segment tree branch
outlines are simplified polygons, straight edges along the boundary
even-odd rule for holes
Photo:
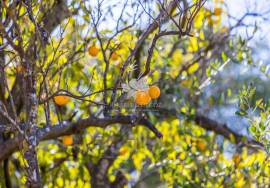
[[[145,126],[151,130],[159,139],[162,135],[148,120],[144,119],[138,119],[138,117],[133,115],[123,116],[125,115],[119,115],[117,116],[102,118],[91,117],[84,119],[79,120],[76,122],[64,122],[60,125],[48,126],[37,130],[37,141],[53,139],[66,135],[69,135],[77,133],[89,127],[98,127],[105,128],[110,125],[118,123],[123,124],[129,124],[133,125],[136,122],[137,125],[141,125]],[[8,140],[0,145],[0,161],[4,160],[14,152],[20,149],[21,144],[23,140],[23,136],[18,135],[13,138]]]
[[[48,34],[52,32],[54,28],[58,25],[65,19],[73,15],[73,13],[69,11],[66,0],[57,0],[55,4],[46,12],[42,19],[43,24],[44,26],[43,27],[46,31]],[[12,88],[11,93],[11,94],[14,98],[14,103],[17,108],[17,111],[18,115],[21,110],[24,102],[23,97],[23,95],[19,95],[18,93],[21,93],[22,89],[23,81],[23,75],[21,74],[17,74],[16,77],[15,82]],[[10,101],[10,97],[9,96],[8,101]]]
[[[193,121],[199,126],[209,131],[213,131],[217,134],[224,136],[225,138],[230,140],[233,141],[232,138],[236,139],[235,140],[235,143],[240,145],[241,146],[246,146],[252,148],[258,148],[263,150],[264,148],[263,144],[251,138],[249,138],[243,135],[241,135],[235,132],[226,125],[227,124],[217,122],[217,121],[198,113],[193,116],[195,117],[191,117],[190,120]],[[174,109],[169,109],[161,108],[157,110],[165,116],[171,115],[177,117],[179,117],[180,114]]]
[[[232,136],[235,140],[235,143],[244,146],[254,147],[258,148],[263,149],[263,144],[257,141],[247,137],[239,134],[230,129],[226,124],[222,124],[205,116],[198,114],[197,114],[194,119],[194,120],[198,125],[207,130],[212,131],[213,131],[218,134],[222,135],[226,138],[230,140],[232,140]]]
[[[113,91],[111,96],[109,110],[114,106],[116,96],[117,88],[118,88],[126,68],[130,62],[133,57],[140,48],[149,35],[158,28],[159,25],[158,22],[160,19],[167,20],[170,18],[166,15],[173,13],[171,12],[176,8],[178,1],[174,0],[171,0],[166,10],[167,14],[163,11],[161,11],[159,15],[156,18],[143,33],[138,40],[135,46],[128,57],[124,62],[123,65],[120,70],[120,74],[117,79],[115,83]]]

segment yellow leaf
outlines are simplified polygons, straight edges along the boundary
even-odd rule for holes
[[[176,160],[176,155],[177,155],[176,151],[174,151],[168,154],[168,158],[172,160]]]
[[[192,83],[192,80],[191,79],[182,80],[181,83],[180,83],[182,87],[184,87],[187,88],[191,86]],[[185,114],[186,110],[185,109],[183,109],[183,111],[182,111],[182,108],[181,109],[182,112],[184,112]],[[183,107],[184,108],[184,107]]]
[[[132,156],[134,165],[137,170],[140,171],[142,168],[142,162],[145,157],[145,156],[142,152],[138,152],[136,153]]]
[[[204,16],[204,11],[202,10],[201,9],[195,18],[194,23],[194,27],[198,29],[200,29],[202,27],[204,18],[205,14]]]
[[[199,67],[199,63],[195,63],[188,68],[188,73],[191,74],[192,74],[197,71]]]
[[[178,49],[176,50],[175,51],[172,56],[173,63],[178,64],[182,61],[183,58],[182,51]]]
[[[184,160],[186,156],[185,152],[182,152],[179,156],[180,161],[181,160]]]
[[[242,177],[239,179],[238,180],[235,184],[235,187],[240,188],[241,188],[245,185],[245,181],[243,177]]]
[[[190,40],[190,44],[188,48],[188,51],[191,52],[197,51],[199,47],[198,41],[196,37],[191,37]]]
[[[176,68],[171,68],[169,74],[174,80],[178,75],[178,71],[179,72]]]
[[[199,34],[199,38],[202,40],[205,40],[204,32],[202,30]]]

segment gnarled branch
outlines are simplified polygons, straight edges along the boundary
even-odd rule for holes
[[[129,124],[133,125],[134,124],[143,125],[150,129],[158,138],[162,137],[162,135],[149,121],[145,119],[141,119],[136,116],[130,115],[126,116],[122,115],[117,116],[101,118],[91,117],[85,119],[81,119],[76,122],[64,122],[60,125],[48,126],[37,130],[37,140],[39,141],[53,139],[66,135],[69,135],[77,133],[89,127],[99,127],[104,128],[110,125],[118,123],[123,124]],[[14,152],[20,149],[23,140],[23,136],[18,135],[13,138],[8,140],[0,145],[0,151],[2,151],[0,154],[0,161],[4,160]]]

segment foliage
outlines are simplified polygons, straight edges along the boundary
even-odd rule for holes
[[[269,102],[265,103],[262,98],[258,99],[255,98],[256,94],[256,87],[255,87],[251,85],[247,87],[245,85],[239,94],[239,104],[240,112],[237,112],[238,115],[245,116],[249,121],[250,125],[249,129],[250,131],[253,135],[255,139],[264,144],[265,148],[268,153],[270,152],[270,139],[269,135],[270,125]]]
[[[224,0],[207,1],[203,0],[165,1],[84,1],[72,0],[42,1],[0,1],[0,63],[0,139],[0,163],[0,187],[8,186],[8,179],[14,187],[147,187],[264,187],[270,184],[270,158],[270,122],[269,99],[257,93],[254,84],[246,85],[240,88],[241,80],[232,81],[226,67],[251,66],[267,75],[267,65],[256,66],[249,42],[253,38],[240,36],[234,31],[244,25],[245,16],[235,20],[234,24],[229,24],[231,17]],[[210,110],[217,110],[231,100],[235,103],[237,96],[238,108],[235,113],[243,119],[248,119],[249,134],[241,134],[222,122],[222,118],[211,117]],[[136,100],[136,93],[145,91],[149,99],[140,106]],[[150,104],[149,86],[155,86],[155,95]],[[229,82],[230,86],[226,87],[218,82],[218,77]],[[254,24],[252,36],[256,34],[259,26]]]

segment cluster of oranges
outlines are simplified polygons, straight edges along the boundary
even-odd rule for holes
[[[93,57],[96,57],[98,54],[100,50],[95,44],[93,45],[88,48],[88,54]],[[112,52],[110,58],[112,59],[110,60],[117,61],[119,59],[119,55],[115,52]]]
[[[155,86],[151,86],[148,90],[144,91],[137,91],[136,94],[135,98],[135,102],[137,105],[144,106],[148,104],[149,104],[152,99],[157,99],[160,95],[160,91],[159,87]]]

